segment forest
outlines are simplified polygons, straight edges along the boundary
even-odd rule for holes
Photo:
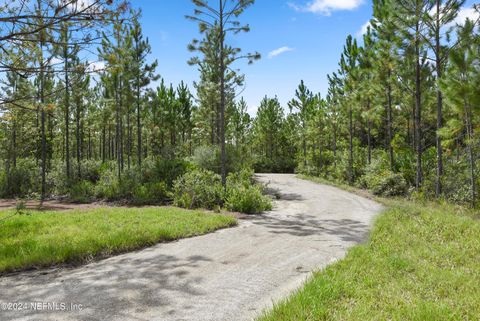
[[[188,47],[192,52],[191,66],[199,70],[200,78],[191,89],[183,83],[175,88],[156,72],[157,62],[147,63],[151,49],[139,22],[141,11],[132,9],[127,3],[110,4],[99,1],[87,7],[70,8],[67,0],[62,17],[52,1],[39,1],[26,8],[5,5],[12,13],[11,19],[4,19],[2,42],[1,165],[0,196],[6,198],[40,198],[65,197],[74,201],[88,202],[95,199],[124,200],[142,203],[166,203],[174,182],[188,171],[206,170],[220,175],[221,183],[225,186],[227,174],[250,168],[257,172],[296,173],[319,176],[369,189],[380,195],[411,195],[422,198],[439,198],[475,206],[478,200],[478,138],[476,133],[480,98],[479,36],[478,21],[467,21],[462,26],[453,23],[464,1],[374,1],[374,15],[362,40],[348,36],[339,60],[338,70],[328,76],[330,87],[327,93],[318,93],[302,81],[287,106],[281,106],[276,97],[264,97],[255,116],[248,114],[246,102],[235,93],[246,80],[244,75],[234,67],[237,60],[246,59],[251,63],[261,58],[259,53],[242,54],[240,49],[228,46],[228,37],[250,29],[235,20],[254,1],[242,1],[234,8],[226,8],[227,29],[220,31],[223,12],[213,18],[206,14],[205,4],[200,1],[193,15],[186,18],[199,25],[199,39],[194,39]],[[23,17],[16,10],[29,11]]]
[[[0,320],[152,320],[368,320],[477,320],[479,315],[480,191],[480,5],[463,0],[420,0],[324,1],[264,2],[252,0],[206,0],[150,2],[117,0],[0,0]],[[267,59],[259,52],[245,49],[256,29],[244,13],[273,11],[280,16],[286,10],[297,15],[318,14],[312,21],[319,26],[334,15],[334,3],[349,14],[367,4],[374,14],[359,34],[340,37],[343,50],[335,53],[332,73],[317,75],[329,82],[326,91],[300,78],[294,80],[289,99],[283,99],[279,82],[278,96],[267,94],[253,107],[244,90],[250,79],[248,64],[260,65]],[[174,65],[182,80],[170,79],[159,71],[162,64],[172,63],[157,60],[143,15],[151,5],[159,10],[183,9],[180,22],[196,28],[184,47],[190,58],[181,61],[198,76],[193,82]],[[63,303],[72,301],[71,310],[16,309],[15,302],[43,301]],[[330,31],[303,28],[311,43]],[[294,51],[291,47],[280,47],[274,55]],[[323,59],[319,52],[309,52],[317,61]],[[293,285],[302,286],[287,297]],[[321,50],[331,51],[327,40]],[[271,37],[277,30],[267,29]]]

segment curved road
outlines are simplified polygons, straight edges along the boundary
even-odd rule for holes
[[[238,227],[218,231],[207,235],[154,246],[140,251],[117,256],[77,268],[28,273],[0,278],[0,303],[11,302],[34,302],[65,303],[68,310],[74,303],[73,311],[53,311],[46,306],[43,311],[2,311],[0,306],[0,320],[201,320],[251,320],[264,309],[296,288],[309,276],[311,271],[325,266],[344,256],[347,248],[365,240],[373,218],[381,210],[381,206],[374,202],[329,186],[321,185],[298,179],[293,175],[262,174],[257,176],[278,198],[273,211],[241,221]]]

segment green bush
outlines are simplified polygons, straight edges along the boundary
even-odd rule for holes
[[[140,178],[142,183],[165,182],[167,186],[170,190],[173,186],[174,181],[183,175],[188,171],[192,169],[192,164],[186,161],[180,159],[148,158],[143,162],[142,169],[142,177]]]
[[[123,172],[120,181],[119,179],[115,164],[105,164],[100,171],[100,177],[95,188],[97,197],[105,199],[109,201],[123,201],[137,205],[160,204],[164,203],[169,199],[168,195],[171,190],[174,180],[179,176],[183,175],[191,165],[187,162],[180,160],[148,159],[144,161],[141,172],[136,166]]]
[[[459,160],[452,160],[444,164],[444,174],[442,182],[443,184],[443,195],[446,200],[458,204],[471,204],[472,197],[470,169],[469,164],[467,159],[459,157]],[[480,178],[480,173],[477,166],[477,178]],[[480,185],[480,180],[476,182]],[[461,155],[462,157],[466,157],[466,155]]]
[[[185,174],[174,182],[173,191],[173,197],[174,205],[185,208],[193,209],[194,208],[200,208],[213,209],[221,205],[223,198],[223,188],[221,184],[221,177],[213,172],[201,169],[202,170],[194,170]]]
[[[89,160],[83,160],[80,167],[81,179],[90,181],[92,183],[97,183],[100,178],[101,173],[102,165],[101,161]],[[75,160],[72,165],[72,170],[74,170],[74,176],[78,178],[77,176],[78,174],[78,170],[77,163]]]
[[[337,152],[337,164],[330,170],[332,170],[330,174],[334,180],[337,180],[341,182],[357,182],[365,174],[364,170],[367,165],[366,163],[367,159],[367,149],[363,147],[358,146],[358,142],[356,139],[353,152],[353,160],[352,173],[350,173],[349,154],[349,150],[348,145],[342,146],[338,146],[339,150]]]
[[[305,166],[302,161],[297,167],[295,171],[298,175],[299,174],[310,176],[320,176],[320,174],[321,174],[318,166],[313,166],[308,164]]]
[[[227,189],[225,194],[221,182],[221,177],[213,172],[205,170],[195,170],[186,174],[175,182],[173,191],[174,203],[177,206],[187,208],[202,208],[213,209],[223,204],[229,210],[250,214],[259,213],[272,208],[272,204],[271,199],[263,194],[262,186],[256,185],[253,179],[253,170],[249,169],[245,169],[240,171],[230,173],[227,179]]]
[[[381,173],[380,177],[371,188],[373,193],[377,195],[389,197],[394,196],[403,196],[407,193],[408,189],[407,183],[401,174],[398,174],[390,172],[386,172],[382,174]]]
[[[370,189],[375,195],[384,196],[403,196],[407,194],[408,190],[408,184],[404,177],[400,174],[391,172],[388,163],[384,157],[374,158],[371,164],[367,166],[364,177],[363,175],[359,181],[360,187]]]
[[[272,203],[271,199],[267,196],[263,195],[261,187],[257,185],[243,186],[245,185],[236,184],[227,188],[227,193],[225,201],[226,208],[232,211],[240,212],[248,214],[255,214],[263,212],[272,209]]]
[[[69,198],[72,202],[81,203],[88,203],[92,201],[94,197],[94,186],[91,182],[86,180],[82,180],[72,185],[69,190]]]
[[[48,191],[52,194],[57,195],[69,195],[69,190],[72,185],[72,181],[68,181],[66,174],[65,165],[62,160],[52,160],[51,164],[50,171],[46,173],[46,182]]]
[[[24,197],[39,191],[38,176],[39,178],[39,171],[34,159],[28,158],[24,159],[18,159],[16,167],[11,166],[8,175],[5,169],[3,169],[0,175],[0,197],[8,198],[11,197]]]
[[[95,193],[97,197],[111,201],[116,200],[120,198],[120,185],[117,174],[115,169],[106,168],[102,170],[100,178],[95,188]]]
[[[254,172],[250,169],[243,169],[241,171],[229,174],[227,178],[227,191],[225,197],[225,204],[226,208],[232,211],[240,212],[248,214],[257,214],[272,208],[272,204],[271,199],[267,196],[263,195],[263,191],[262,187],[254,182],[253,178]]]
[[[247,168],[246,168],[239,171],[230,173],[227,178],[227,183],[229,186],[236,185],[241,185],[246,187],[250,186],[255,183],[253,178],[254,174],[254,170]]]
[[[155,183],[148,183],[141,185],[136,186],[133,191],[133,194],[131,202],[134,205],[156,205],[165,203],[168,198],[168,194],[167,187],[165,182],[159,182]]]

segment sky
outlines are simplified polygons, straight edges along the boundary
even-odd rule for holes
[[[294,95],[297,86],[302,79],[310,89],[325,96],[328,88],[327,74],[334,72],[338,67],[338,63],[345,39],[350,34],[361,39],[362,31],[372,16],[372,1],[368,0],[258,0],[239,18],[242,22],[250,25],[251,32],[230,36],[227,40],[228,44],[242,48],[244,53],[259,51],[262,55],[262,59],[249,66],[246,62],[240,62],[236,65],[246,76],[245,88],[241,94],[246,100],[251,114],[255,113],[262,98],[266,95],[271,97],[277,96],[284,107]],[[194,6],[190,0],[132,0],[132,6],[142,9],[141,22],[145,36],[149,38],[152,49],[151,59],[158,59],[159,66],[157,70],[166,83],[171,83],[176,87],[182,80],[186,82],[194,93],[193,82],[200,78],[196,67],[187,65],[187,60],[194,55],[186,49],[193,38],[199,38],[198,25],[186,19],[184,15],[193,14]],[[466,7],[473,5],[474,1],[466,1]],[[461,14],[468,15],[468,9]]]

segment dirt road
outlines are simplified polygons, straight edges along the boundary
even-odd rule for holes
[[[26,273],[0,278],[0,304],[10,302],[27,303],[28,309],[24,311],[3,311],[0,305],[0,320],[219,320],[251,320],[264,309],[296,288],[315,270],[343,257],[349,247],[365,240],[373,218],[382,208],[374,202],[329,186],[320,185],[298,179],[292,175],[263,174],[258,176],[279,198],[273,211],[241,221],[238,227],[223,230],[210,234],[166,244],[161,244],[139,251],[110,258],[78,268]],[[40,302],[41,311],[32,310],[31,302]],[[64,307],[73,311],[61,311]]]

